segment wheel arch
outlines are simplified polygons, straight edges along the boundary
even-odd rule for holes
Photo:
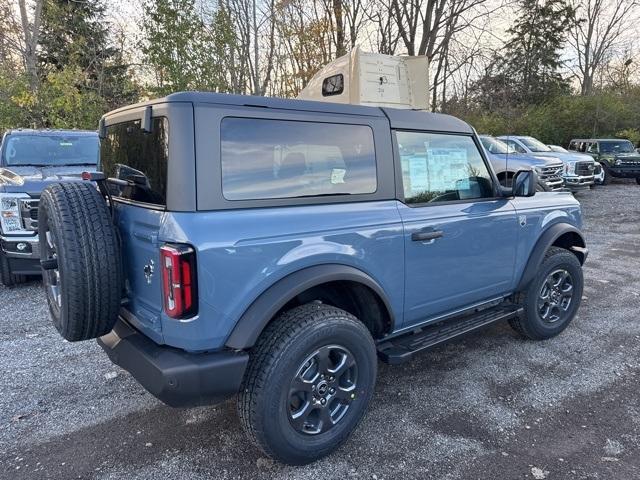
[[[284,308],[295,304],[299,300],[315,301],[314,295],[327,294],[329,288],[334,292],[343,292],[343,296],[335,294],[346,302],[351,294],[359,289],[364,298],[355,295],[350,298],[355,308],[377,305],[377,312],[381,318],[372,320],[376,325],[368,324],[369,318],[359,318],[370,330],[374,337],[380,336],[393,330],[395,320],[391,304],[383,288],[368,274],[354,267],[340,264],[323,264],[302,269],[288,275],[276,282],[258,296],[240,317],[225,344],[229,348],[241,350],[252,347],[264,329]],[[348,311],[351,309],[342,305],[333,305]],[[378,325],[378,320],[382,322],[382,326]]]
[[[544,258],[545,254],[550,247],[555,246],[567,249],[577,257],[581,265],[585,263],[588,252],[584,238],[580,230],[571,224],[562,222],[555,224],[546,229],[536,243],[530,255],[518,285],[515,291],[520,291],[524,289],[535,276],[538,269]]]

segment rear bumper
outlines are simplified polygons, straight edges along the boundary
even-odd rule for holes
[[[99,338],[98,342],[113,362],[129,372],[143,387],[160,400],[170,406],[177,407],[217,404],[237,393],[240,387],[249,358],[247,353],[227,350],[213,353],[190,353],[171,347],[158,345],[126,323],[123,319],[119,319],[111,332]]]

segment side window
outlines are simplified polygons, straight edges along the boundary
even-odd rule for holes
[[[424,203],[480,199],[494,196],[491,176],[471,136],[397,131],[396,135],[402,168],[403,185],[406,203]]]
[[[325,78],[322,85],[322,95],[326,96],[338,95],[344,92],[344,79],[343,74],[337,74],[332,76]]]
[[[330,195],[349,195],[374,193],[377,188],[376,165],[373,132],[369,126],[264,119],[227,117],[223,119],[221,125],[221,151],[223,196],[228,200],[249,200],[306,197]]]
[[[123,185],[117,185],[109,183],[112,196],[162,206],[166,205],[166,194],[168,159],[168,120],[164,117],[153,118],[152,133],[146,133],[141,130],[140,120],[126,122],[108,126],[106,130],[106,136],[101,142],[100,159],[102,171],[109,177],[116,178],[123,181]]]
[[[590,153],[598,153],[598,144],[599,143],[595,142],[591,144],[590,144],[587,151]]]
[[[576,141],[571,141],[568,147],[568,150],[577,151],[578,149],[578,145]]]
[[[523,147],[518,143],[512,140],[510,140],[508,141],[509,145],[513,147],[517,153],[527,153],[526,149]]]

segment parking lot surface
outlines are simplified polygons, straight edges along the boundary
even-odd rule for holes
[[[13,479],[56,478],[138,479],[259,478],[292,479],[337,478],[532,479],[640,479],[640,187],[633,182],[621,181],[579,194],[585,217],[585,229],[590,255],[585,268],[585,288],[582,306],[573,324],[559,337],[543,342],[523,341],[505,324],[419,356],[409,363],[393,367],[381,364],[376,393],[367,416],[350,440],[336,453],[310,466],[295,468],[274,464],[248,443],[242,433],[233,401],[211,408],[176,410],[159,403],[125,372],[112,365],[94,341],[71,344],[59,337],[49,320],[42,288],[38,281],[12,289],[0,289],[0,478]]]

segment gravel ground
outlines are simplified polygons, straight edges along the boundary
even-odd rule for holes
[[[266,478],[285,479],[344,478],[389,479],[393,478],[480,479],[505,478],[562,479],[640,479],[640,237],[640,188],[632,182],[620,182],[578,195],[583,206],[587,239],[591,253],[585,269],[586,281],[583,303],[575,322],[559,337],[539,343],[520,340],[506,325],[498,325],[485,332],[421,355],[408,364],[392,367],[381,364],[376,393],[368,415],[346,445],[330,457],[304,468],[284,467],[265,458],[244,439],[232,402],[209,408],[174,410],[159,403],[122,370],[112,365],[95,342],[72,344],[61,340],[50,323],[39,281],[12,289],[0,288],[0,366],[3,380],[0,386],[0,477],[8,479],[62,478],[131,479]]]

